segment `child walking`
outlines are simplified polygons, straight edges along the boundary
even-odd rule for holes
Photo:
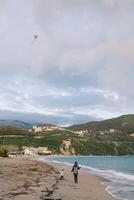
[[[62,180],[64,177],[64,169],[62,169],[60,173],[60,179]]]

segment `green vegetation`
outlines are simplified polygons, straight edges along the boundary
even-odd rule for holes
[[[134,139],[129,136],[124,136],[120,135],[120,138],[118,134],[118,136],[100,136],[96,135],[89,137],[91,136],[86,136],[82,137],[82,138],[76,135],[62,134],[59,131],[59,134],[55,134],[55,132],[50,132],[52,133],[48,133],[40,138],[35,138],[35,136],[24,136],[20,138],[21,137],[2,137],[1,136],[0,141],[1,146],[3,143],[8,146],[9,145],[16,145],[20,148],[23,146],[38,147],[42,147],[47,146],[49,150],[52,150],[54,154],[55,153],[60,153],[60,148],[63,142],[63,140],[67,140],[71,139],[72,145],[73,149],[74,148],[77,155],[134,155]]]
[[[36,135],[32,133],[30,134],[32,135],[23,135],[21,138],[17,133],[16,137],[12,137],[12,135],[8,135],[8,137],[6,137],[3,135],[1,135],[0,140],[0,144],[2,145],[4,144],[6,146],[13,145],[17,145],[20,150],[22,146],[37,147],[46,147],[54,153],[60,153],[60,147],[62,146],[63,140],[69,140],[71,136],[71,138],[76,138],[76,136],[74,136],[70,135],[68,131],[64,131],[64,132],[56,130],[48,132],[44,132],[38,134],[40,135]]]
[[[0,157],[8,157],[8,151],[4,148],[1,146],[0,147]]]
[[[98,141],[93,140],[89,141],[82,141],[84,142],[77,141],[73,142],[73,145],[75,149],[77,155],[134,155],[134,141],[133,143],[123,142],[110,142]]]
[[[13,126],[0,126],[0,135],[5,135],[3,136],[8,135],[28,135],[28,133],[27,129],[18,128]]]
[[[71,140],[71,145],[70,149],[73,148],[75,149],[75,154],[78,155],[134,155],[134,115],[126,115],[121,117],[113,119],[103,121],[99,122],[92,122],[85,124],[81,125],[77,125],[70,127],[66,130],[55,130],[46,132],[42,132],[38,133],[28,132],[27,130],[9,126],[0,126],[0,146],[8,146],[13,145],[21,149],[22,146],[37,147],[46,147],[54,153],[52,154],[61,154],[61,146],[65,151],[66,149],[63,144],[63,140]],[[78,134],[73,132],[75,130],[88,130],[82,136]],[[4,152],[2,149],[0,152]]]
[[[110,119],[101,121],[96,121],[83,124],[76,125],[69,127],[69,129],[74,130],[88,130],[90,132],[94,132],[96,133],[102,131],[107,131],[111,129],[113,129],[117,131],[117,133],[128,133],[126,134],[134,133],[134,115],[130,114],[131,115],[124,115],[117,118]]]

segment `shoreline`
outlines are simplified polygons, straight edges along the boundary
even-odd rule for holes
[[[103,179],[103,177],[100,177],[97,175],[89,173],[86,169],[82,169],[81,172],[81,174],[87,174],[89,178],[91,177],[104,186],[104,190],[114,198],[114,199],[119,200],[123,200],[122,198],[115,195],[107,188],[109,187]],[[60,162],[53,162],[49,160],[46,159],[48,158],[55,157],[53,156],[46,156],[46,157],[45,161],[43,156],[43,161],[39,156],[39,161],[46,163],[49,163],[53,166],[61,169],[61,167],[68,169],[70,169],[72,165],[68,165]],[[71,157],[69,156],[59,155],[61,156],[59,157]],[[84,156],[80,156],[78,157],[83,157]],[[78,156],[75,156],[73,157],[77,157]],[[92,156],[90,157],[94,157],[94,156]],[[96,157],[98,156],[95,156],[95,158]],[[99,155],[98,157],[100,157]],[[106,180],[108,180],[107,178]],[[56,156],[57,158],[57,155]]]
[[[64,165],[54,164],[55,163],[50,163],[46,161],[39,160],[39,158],[31,157],[19,157],[17,158],[5,158],[1,159],[0,166],[0,181],[2,184],[0,188],[1,200],[22,200],[26,199],[31,200],[88,200],[86,199],[95,200],[120,200],[111,195],[105,190],[105,186],[95,177],[85,172],[81,171],[79,175],[79,183],[75,185],[71,171],[70,173],[70,168]],[[65,176],[63,180],[60,180],[59,170],[64,167],[65,171]]]
[[[108,199],[109,200],[124,200],[111,193],[112,192],[108,190],[108,187],[105,182],[101,181],[101,177],[99,180],[99,177],[96,176],[89,173],[85,170],[81,170],[80,175],[82,178],[83,179],[83,176],[85,180],[86,178],[86,182],[92,181],[90,182],[93,182],[96,186],[101,188],[101,193],[104,193],[105,196],[107,196],[106,200]],[[60,163],[55,163],[51,161],[46,160],[42,161],[44,160],[38,160],[45,163],[47,162],[51,164],[53,166],[60,171],[63,167],[65,169],[67,177],[70,173],[70,170],[71,166],[66,165],[63,163],[64,164]],[[99,197],[96,197],[96,200],[103,200]],[[73,177],[72,175],[72,179],[73,181]],[[83,183],[82,184],[85,182],[83,180]],[[105,199],[105,197],[102,198]],[[87,180],[88,179],[90,180]]]

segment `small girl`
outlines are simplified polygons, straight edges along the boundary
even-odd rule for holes
[[[64,177],[64,169],[62,169],[60,173],[60,179],[62,180]]]

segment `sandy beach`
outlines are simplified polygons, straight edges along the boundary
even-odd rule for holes
[[[119,199],[114,197],[105,190],[105,185],[100,182],[97,178],[84,172],[80,171],[79,174],[79,183],[77,184],[75,184],[73,179],[73,175],[71,172],[71,168],[60,165],[54,164],[54,167],[60,171],[63,167],[65,171],[65,175],[64,180],[63,180],[58,183],[58,187],[53,194],[52,197],[54,197],[54,199],[57,197],[59,197],[64,200],[115,200]]]
[[[105,191],[105,186],[99,181],[94,177],[80,171],[79,179],[79,183],[75,184],[73,180],[73,176],[69,168],[65,167],[65,175],[64,180],[59,180],[59,171],[64,166],[57,165],[51,166],[51,165],[27,158],[7,158],[3,159],[0,159],[0,200],[26,200],[24,199],[33,200],[90,200],[114,200],[117,199]]]

